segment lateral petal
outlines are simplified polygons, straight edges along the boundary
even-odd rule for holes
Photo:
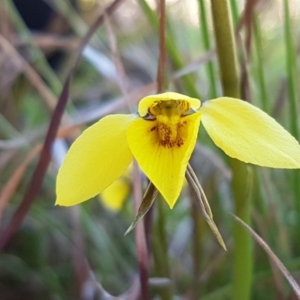
[[[132,160],[132,155],[127,143],[126,130],[131,122],[137,117],[133,115],[110,115],[102,119],[84,131],[75,141],[70,148],[58,173],[56,187],[57,199],[56,204],[66,206],[78,204],[100,193],[122,175]]]
[[[157,129],[158,124],[158,120],[151,120],[137,119],[130,125],[127,131],[127,135],[129,146],[133,154],[143,171],[159,191],[172,209],[177,200],[181,191],[185,177],[186,168],[192,152],[195,146],[200,123],[201,113],[198,112],[181,118],[182,125],[180,133],[183,138],[183,143],[179,145],[169,146],[165,146],[160,142]]]
[[[300,147],[298,141],[293,137],[280,125],[271,117],[256,107],[246,102],[236,99],[224,97],[205,102],[201,108],[203,114],[202,118],[203,124],[209,135],[217,146],[221,148],[227,155],[245,162],[267,167],[280,168],[300,168]]]

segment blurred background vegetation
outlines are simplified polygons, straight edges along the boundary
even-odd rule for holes
[[[132,176],[124,181],[129,191],[120,207],[109,207],[100,197],[73,208],[55,207],[55,180],[58,168],[69,146],[80,131],[108,113],[127,112],[129,103],[132,112],[136,110],[136,104],[142,97],[156,92],[156,79],[159,51],[157,2],[153,0],[126,0],[122,1],[90,0],[2,0],[0,4],[0,224],[0,299],[139,299],[139,272],[134,233],[123,236],[134,216],[131,188]],[[192,158],[192,164],[205,191],[213,211],[215,220],[228,248],[226,253],[219,245],[192,201],[187,186],[173,211],[159,198],[147,221],[153,225],[147,236],[149,251],[149,281],[152,299],[241,299],[298,299],[272,260],[243,228],[241,233],[247,237],[246,247],[240,249],[238,239],[234,238],[234,220],[228,212],[235,212],[231,183],[232,174],[231,165],[225,155],[216,148],[201,127],[199,142]],[[300,0],[230,0],[230,6],[237,48],[241,98],[251,102],[271,115],[299,140],[298,118],[300,94],[299,76],[300,30]],[[205,100],[223,95],[215,48],[210,0],[170,0],[166,2],[167,26],[167,76],[169,89]],[[296,280],[300,281],[300,184],[298,172],[250,167],[252,182],[246,208],[251,218],[247,221],[281,260]],[[106,8],[110,8],[86,47],[73,73],[68,102],[57,138],[52,146],[52,158],[40,188],[32,180],[53,112],[82,40],[91,26],[102,15]],[[30,196],[24,205],[24,197],[30,183],[40,189],[37,197]],[[238,256],[240,261],[238,269],[233,270]],[[7,227],[14,233],[7,235]]]

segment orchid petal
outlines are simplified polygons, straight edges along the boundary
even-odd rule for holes
[[[57,198],[56,204],[66,206],[75,205],[95,196],[100,193],[122,175],[132,160],[132,155],[127,143],[126,130],[129,125],[137,117],[132,115],[111,115],[102,119],[82,133],[79,137],[72,145],[58,173],[56,186]]]
[[[177,200],[181,191],[185,177],[186,168],[192,152],[195,146],[200,122],[201,114],[200,112],[182,117],[180,123],[181,128],[179,132],[183,138],[182,144],[178,145],[163,145],[159,139],[157,130],[158,120],[151,120],[137,119],[128,127],[127,135],[129,146],[134,156],[138,162],[141,168],[165,199],[172,209]]]
[[[287,131],[272,118],[259,109],[246,102],[237,99],[229,98],[218,98],[204,103],[200,110],[202,111],[203,115],[202,119],[204,127],[216,145],[222,149],[227,155],[245,162],[267,167],[280,168],[300,168],[300,146],[296,139],[290,135]]]

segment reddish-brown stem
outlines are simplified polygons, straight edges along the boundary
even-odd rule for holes
[[[151,299],[150,294],[149,286],[148,265],[148,252],[146,239],[144,222],[139,222],[135,228],[135,235],[137,254],[138,263],[139,269],[141,292],[142,299],[149,300]],[[135,214],[137,214],[141,203],[142,195],[142,190],[141,175],[138,168],[137,164],[135,162],[134,167],[134,181],[133,188],[134,206]]]

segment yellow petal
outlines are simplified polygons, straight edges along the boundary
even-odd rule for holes
[[[128,195],[130,190],[130,186],[129,182],[125,178],[121,177],[115,181],[107,188],[101,193],[101,198],[103,203],[110,209],[114,211],[118,211],[122,208],[125,201]]]
[[[138,111],[141,117],[143,117],[148,114],[148,109],[156,102],[162,101],[179,100],[187,101],[192,109],[196,110],[200,107],[201,103],[202,102],[198,99],[189,97],[178,93],[172,92],[168,92],[166,93],[158,94],[145,97],[139,103]]]
[[[280,125],[275,120],[259,109],[246,102],[237,99],[229,98],[218,98],[204,103],[200,110],[203,114],[202,118],[203,124],[208,133],[216,145],[222,149],[227,155],[245,162],[255,164],[266,167],[283,168],[300,168],[300,147],[298,142]]]
[[[133,154],[143,171],[160,192],[172,209],[177,200],[181,191],[185,177],[186,168],[192,152],[194,150],[200,123],[201,113],[198,112],[181,118],[180,128],[180,135],[183,141],[177,145],[164,145],[160,142],[157,129],[158,121],[154,120],[137,119],[128,128],[127,134],[129,146]]]
[[[100,193],[122,175],[132,160],[132,155],[127,143],[126,132],[127,127],[136,117],[133,115],[111,115],[104,118],[83,132],[81,136],[72,144],[58,173],[56,186],[57,198],[56,204],[66,206],[74,205],[82,202]]]

